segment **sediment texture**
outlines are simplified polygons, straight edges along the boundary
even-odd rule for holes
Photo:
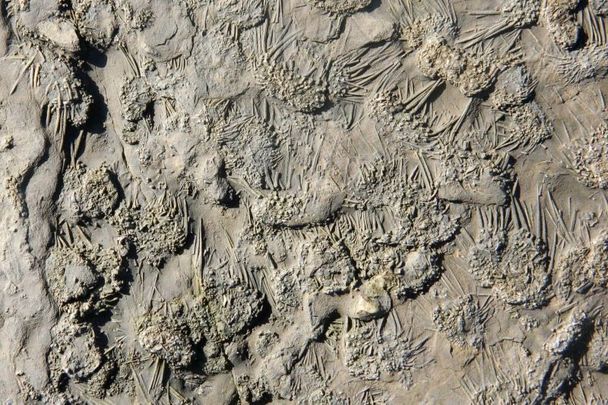
[[[0,12],[0,401],[9,404],[463,404],[598,404],[608,402],[608,328],[606,292],[608,285],[608,105],[608,4],[601,0],[49,0],[4,0]]]

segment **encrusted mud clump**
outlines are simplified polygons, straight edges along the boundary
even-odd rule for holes
[[[401,98],[394,91],[383,92],[372,95],[368,101],[369,116],[377,121],[377,130],[380,136],[395,136],[398,145],[402,143],[409,145],[427,144],[435,134],[428,119],[417,113],[407,110]]]
[[[548,300],[548,289],[549,279],[547,250],[543,243],[528,231],[522,228],[508,232],[495,232],[482,230],[475,246],[470,249],[468,259],[471,273],[483,287],[492,287],[500,298],[510,305],[522,305],[529,308],[537,308],[543,306]],[[527,286],[525,291],[518,287],[523,284]]]
[[[378,164],[363,166],[359,180],[356,185],[354,196],[364,201],[368,207],[377,209],[384,208],[388,209],[394,217],[396,228],[391,237],[395,241],[400,240],[407,246],[427,246],[432,247],[439,246],[450,240],[457,234],[460,227],[461,218],[459,214],[450,212],[450,207],[437,197],[437,193],[426,185],[422,179],[408,178],[402,166],[403,161],[397,160],[386,164],[382,161]]]
[[[99,277],[92,268],[92,264],[76,252],[70,249],[63,249],[52,252],[49,258],[47,275],[49,286],[56,291],[55,296],[59,304],[66,304],[72,301],[76,301],[84,299],[91,293],[95,285],[99,283]]]
[[[462,297],[453,302],[437,307],[433,312],[433,320],[435,324],[441,332],[445,333],[449,341],[460,346],[467,346],[478,349],[482,347],[484,342],[485,324],[489,316],[488,309],[484,309],[480,303],[470,295]]]
[[[440,79],[459,88],[464,95],[471,97],[487,90],[495,83],[497,75],[500,71],[500,67],[491,58],[478,55],[450,46],[444,38],[436,36],[430,38],[422,44],[416,55],[418,68],[426,76],[432,79]]]
[[[403,266],[396,269],[397,281],[396,293],[399,298],[403,299],[410,296],[414,296],[421,293],[430,285],[439,278],[442,270],[439,261],[438,255],[426,250],[420,250],[409,252],[404,259]]]
[[[500,110],[507,110],[524,105],[533,95],[536,84],[530,74],[524,66],[517,66],[503,72],[499,75],[494,89],[490,97],[490,103],[496,108]]]
[[[302,245],[302,262],[304,270],[320,286],[323,293],[332,295],[347,292],[356,279],[357,271],[344,244],[327,237],[316,237],[315,239]]]
[[[61,198],[62,202],[63,213],[66,219],[74,221],[107,217],[111,215],[118,204],[119,200],[119,193],[114,179],[113,178],[114,174],[107,165],[103,165],[93,170],[88,169],[82,164],[78,163],[75,167],[68,168],[64,177],[64,193]]]
[[[508,110],[511,120],[508,130],[510,138],[520,146],[530,150],[552,137],[554,129],[547,116],[539,105],[535,101],[525,104],[517,108],[513,108]]]
[[[102,50],[107,49],[112,43],[118,29],[118,25],[116,19],[114,2],[105,0],[98,1],[88,0],[78,0],[72,3],[74,15],[75,26],[80,37],[84,39],[87,43]]]
[[[78,318],[110,309],[116,302],[124,285],[127,271],[124,258],[118,248],[106,248],[86,242],[77,242],[73,246],[57,247],[52,249],[46,263],[46,279],[51,293],[58,305],[73,316]]]
[[[328,222],[336,213],[341,208],[344,194],[329,185],[316,184],[315,190],[311,190],[307,193],[301,192],[297,193],[283,192],[275,191],[267,194],[253,202],[251,210],[255,218],[261,222],[267,225],[279,227],[300,227],[308,225],[321,224]]]
[[[148,352],[165,360],[170,366],[178,369],[188,367],[192,362],[195,356],[194,347],[197,342],[193,342],[190,336],[190,332],[185,321],[175,316],[169,315],[150,313],[140,319],[138,329],[138,340],[142,347]]]
[[[266,55],[260,55],[253,59],[252,66],[258,84],[269,97],[274,97],[287,104],[297,111],[308,113],[313,113],[318,111],[326,105],[328,96],[327,86],[322,79],[314,79],[314,77],[306,76],[298,72],[292,67],[280,61],[271,59]]]
[[[398,404],[608,404],[608,214],[608,0],[6,0],[0,8],[0,350],[0,402],[8,404],[218,404],[379,405]]]
[[[347,15],[364,9],[369,6],[372,2],[372,0],[347,0],[343,1],[335,0],[306,0],[315,7],[332,14],[341,15]]]
[[[597,237],[587,246],[570,247],[565,249],[556,265],[555,274],[555,279],[556,291],[559,297],[563,299],[568,299],[573,293],[584,294],[594,288],[605,288],[608,284],[608,268],[604,262],[608,256],[608,238],[604,233]]]
[[[576,140],[574,144],[570,146],[573,163],[573,168],[578,179],[584,184],[589,187],[594,188],[604,189],[608,188],[608,166],[604,158],[605,155],[608,150],[608,124],[604,123],[589,134],[583,138]]]
[[[221,341],[229,341],[237,337],[237,335],[247,329],[257,317],[261,314],[263,307],[258,293],[249,287],[241,285],[234,285],[208,291],[209,307],[210,314],[215,317],[215,323],[218,335]]]
[[[223,23],[229,24],[240,29],[248,29],[256,26],[262,23],[266,17],[264,7],[264,3],[260,0],[256,0],[248,1],[244,3],[237,0],[219,0],[215,6],[218,20]]]
[[[547,0],[543,11],[545,23],[555,42],[558,46],[567,49],[571,49],[577,45],[581,31],[581,27],[576,20],[575,12],[581,2],[580,0]]]
[[[537,23],[541,12],[541,0],[507,0],[502,6],[501,13],[506,16],[506,20],[508,21],[508,25],[512,25],[516,28],[523,28],[531,26]]]
[[[122,107],[122,116],[124,120],[124,128],[122,132],[122,137],[124,141],[130,144],[136,144],[145,138],[149,133],[151,129],[153,116],[151,108],[154,100],[154,94],[152,89],[148,83],[143,78],[135,77],[126,79],[123,84],[120,91],[120,99]]]
[[[50,355],[51,361],[60,372],[77,381],[84,381],[93,375],[102,365],[104,358],[103,354],[96,342],[97,338],[95,332],[91,326],[84,324],[74,324],[63,318],[53,329],[52,333],[55,338]]]
[[[117,229],[120,235],[128,240],[139,252],[140,257],[156,267],[160,265],[183,247],[186,241],[188,224],[185,212],[186,207],[174,199],[168,201],[158,198],[147,203],[143,206],[133,207],[123,204],[117,209],[109,220]]]
[[[435,184],[437,188],[438,195],[441,199],[454,202],[503,206],[509,202],[508,194],[513,185],[513,174],[512,161],[508,155],[499,153],[492,154],[463,149],[446,152],[442,158],[443,166],[439,171]]]

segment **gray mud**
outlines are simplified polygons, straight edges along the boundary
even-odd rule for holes
[[[608,215],[608,1],[600,0],[7,0],[0,2],[0,402],[6,404],[410,404],[608,404]]]

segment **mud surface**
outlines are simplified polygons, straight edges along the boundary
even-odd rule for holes
[[[608,2],[599,0],[4,0],[0,8],[0,401],[6,404],[467,404],[599,404],[608,402],[608,310],[605,306],[608,283]]]

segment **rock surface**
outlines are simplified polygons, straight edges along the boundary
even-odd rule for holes
[[[599,404],[608,402],[608,35],[607,0],[7,0],[0,11],[0,369],[0,402],[8,404],[451,404]]]

